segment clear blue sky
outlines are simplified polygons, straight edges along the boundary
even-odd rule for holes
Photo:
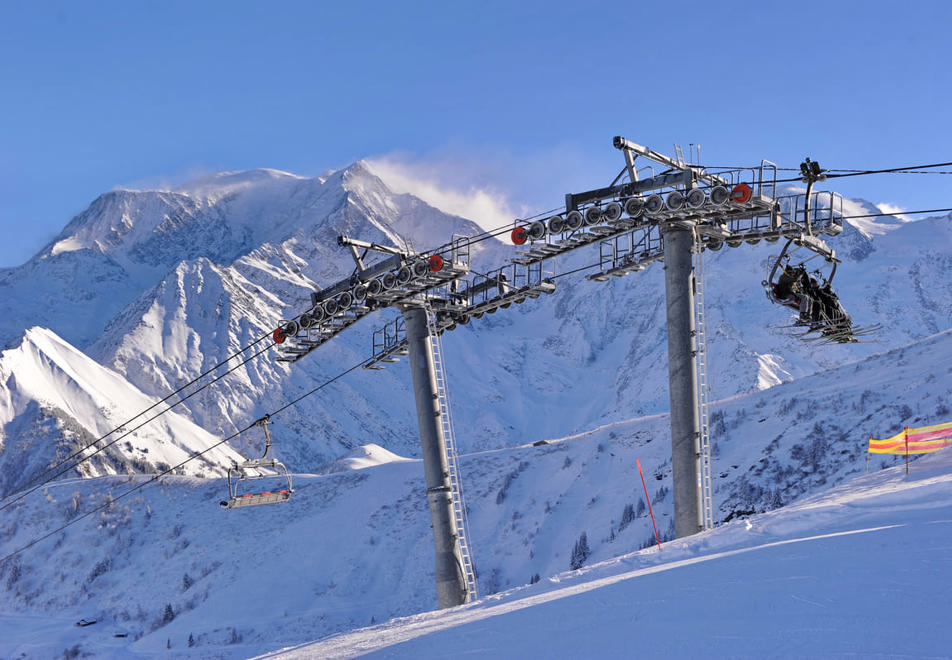
[[[784,2],[473,2],[172,2],[41,2],[0,0],[0,267],[23,263],[100,193],[118,186],[161,185],[212,171],[270,167],[310,176],[367,157],[393,155],[431,170],[449,187],[493,189],[515,206],[539,210],[558,206],[566,193],[608,184],[623,164],[610,139],[616,133],[669,154],[673,143],[702,145],[701,160],[710,165],[753,165],[763,157],[793,168],[807,155],[830,168],[873,168],[952,161],[952,74],[952,0]],[[840,180],[836,187],[846,194],[916,209],[952,206],[952,176],[892,175]]]

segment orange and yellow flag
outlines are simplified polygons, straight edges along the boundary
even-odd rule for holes
[[[892,437],[881,440],[869,438],[869,453],[906,455],[907,454],[921,454],[936,451],[952,445],[952,421],[941,424],[918,428],[907,428]]]

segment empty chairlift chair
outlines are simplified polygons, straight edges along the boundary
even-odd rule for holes
[[[268,416],[256,421],[256,425],[263,429],[266,441],[265,453],[261,458],[250,460],[230,468],[228,474],[229,500],[219,502],[222,507],[230,509],[285,502],[289,500],[293,491],[291,478],[285,466],[276,459],[269,457],[272,445],[268,425]],[[241,486],[262,483],[273,482],[278,479],[277,489],[258,492],[241,492]],[[258,473],[255,475],[249,474],[249,471]],[[269,473],[264,471],[274,471]]]

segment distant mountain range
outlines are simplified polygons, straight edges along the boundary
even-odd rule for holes
[[[348,252],[336,244],[337,235],[423,250],[444,243],[454,234],[475,235],[481,230],[471,221],[444,213],[407,194],[396,194],[361,161],[311,180],[272,170],[217,174],[169,191],[114,190],[99,197],[33,258],[20,267],[0,270],[0,343],[23,352],[32,328],[117,374],[142,395],[161,398],[308,307],[309,292],[343,278],[354,268]],[[570,434],[604,424],[666,411],[668,405],[662,267],[661,263],[642,273],[604,283],[565,276],[554,294],[470,323],[445,336],[450,391],[461,451],[484,450]],[[795,339],[789,312],[766,301],[761,285],[779,243],[705,253],[704,273],[711,399],[723,399],[837,367],[921,339],[952,326],[952,225],[947,217],[908,222],[890,216],[849,222],[844,233],[830,242],[842,259],[834,284],[857,325],[883,324],[874,344],[820,345]],[[419,452],[408,370],[398,363],[383,372],[357,373],[275,417],[276,451],[293,470],[311,470],[369,441],[410,457]],[[227,436],[370,355],[370,333],[395,315],[386,310],[293,365],[275,361],[274,350],[251,361],[176,408],[177,413],[216,437]],[[4,354],[0,367],[7,376],[0,392],[37,402],[0,409],[0,440],[5,461],[13,440],[38,408],[56,418],[38,443],[51,445],[40,454],[51,456],[70,443],[64,428],[80,428],[95,437],[105,432],[104,420],[81,414],[39,392],[29,395],[13,381],[12,354]],[[479,243],[472,259],[474,270],[501,265],[514,248],[496,239]],[[564,258],[557,266],[564,272],[598,260],[593,247]],[[260,451],[260,439],[242,436],[234,445],[247,456]],[[876,212],[871,203],[847,201],[846,215]],[[191,437],[165,438],[190,447]]]

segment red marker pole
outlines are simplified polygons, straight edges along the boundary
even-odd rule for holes
[[[652,508],[641,466],[640,460],[636,458],[636,461],[643,485],[644,490],[655,534],[659,549],[661,549],[661,544],[653,514]]]

